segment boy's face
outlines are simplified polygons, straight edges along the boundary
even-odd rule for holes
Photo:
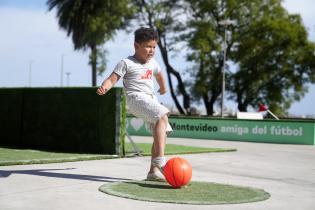
[[[155,40],[152,40],[148,41],[139,43],[135,42],[135,54],[137,58],[138,59],[142,62],[145,63],[151,59],[154,55],[156,46],[157,45],[157,41]]]

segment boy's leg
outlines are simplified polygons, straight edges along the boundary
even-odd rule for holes
[[[152,173],[157,171],[162,167],[165,165],[165,161],[164,154],[166,139],[166,130],[168,123],[168,119],[167,115],[165,115],[159,119],[156,123],[154,128],[153,137],[154,139],[151,151],[151,165],[149,173]]]
[[[165,162],[164,151],[167,133],[166,132],[168,124],[168,119],[167,115],[170,111],[168,109],[159,103],[155,96],[149,95],[145,93],[133,93],[128,95],[127,96],[127,104],[131,112],[136,116],[145,120],[150,127],[154,139],[152,149],[152,157],[150,169],[147,178],[153,177],[154,178],[156,174],[152,173],[164,166],[166,161]]]

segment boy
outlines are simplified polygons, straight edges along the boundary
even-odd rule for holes
[[[156,77],[157,82],[159,86],[159,93],[162,95],[166,93],[166,87],[164,78],[160,67],[153,57],[158,40],[157,32],[150,28],[142,28],[135,30],[135,39],[134,44],[135,52],[133,56],[129,56],[118,63],[111,74],[102,84],[97,90],[97,94],[102,95],[106,93],[122,76],[123,80],[123,84],[126,96],[126,101],[131,113],[137,117],[141,118],[146,122],[150,129],[154,139],[151,152],[151,162],[150,169],[147,175],[147,180],[158,180],[163,179],[158,175],[158,171],[163,172],[163,168],[166,163],[166,160],[164,156],[164,151],[167,133],[172,131],[168,121],[169,110],[159,103],[154,93],[152,74]]]

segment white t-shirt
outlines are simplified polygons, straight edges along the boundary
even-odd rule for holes
[[[157,73],[161,71],[161,69],[159,65],[154,58],[150,59],[147,63],[143,64],[141,63],[136,59],[132,56],[128,56],[128,57],[122,60],[118,63],[113,71],[115,73],[118,75],[123,78],[123,83],[126,94],[128,94],[136,92],[144,92],[148,94],[154,95],[154,84],[152,76],[157,74]]]

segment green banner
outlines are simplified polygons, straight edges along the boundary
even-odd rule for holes
[[[226,119],[196,118],[172,118],[168,119],[173,130],[171,137],[177,137],[201,139],[213,139],[242,141],[255,142],[277,143],[292,144],[301,144],[314,145],[315,139],[314,135],[315,129],[315,121],[305,121],[261,120],[248,120]],[[151,135],[148,129],[146,128],[145,123],[142,119],[131,117],[127,117],[127,132],[131,135],[137,135],[144,136]]]

